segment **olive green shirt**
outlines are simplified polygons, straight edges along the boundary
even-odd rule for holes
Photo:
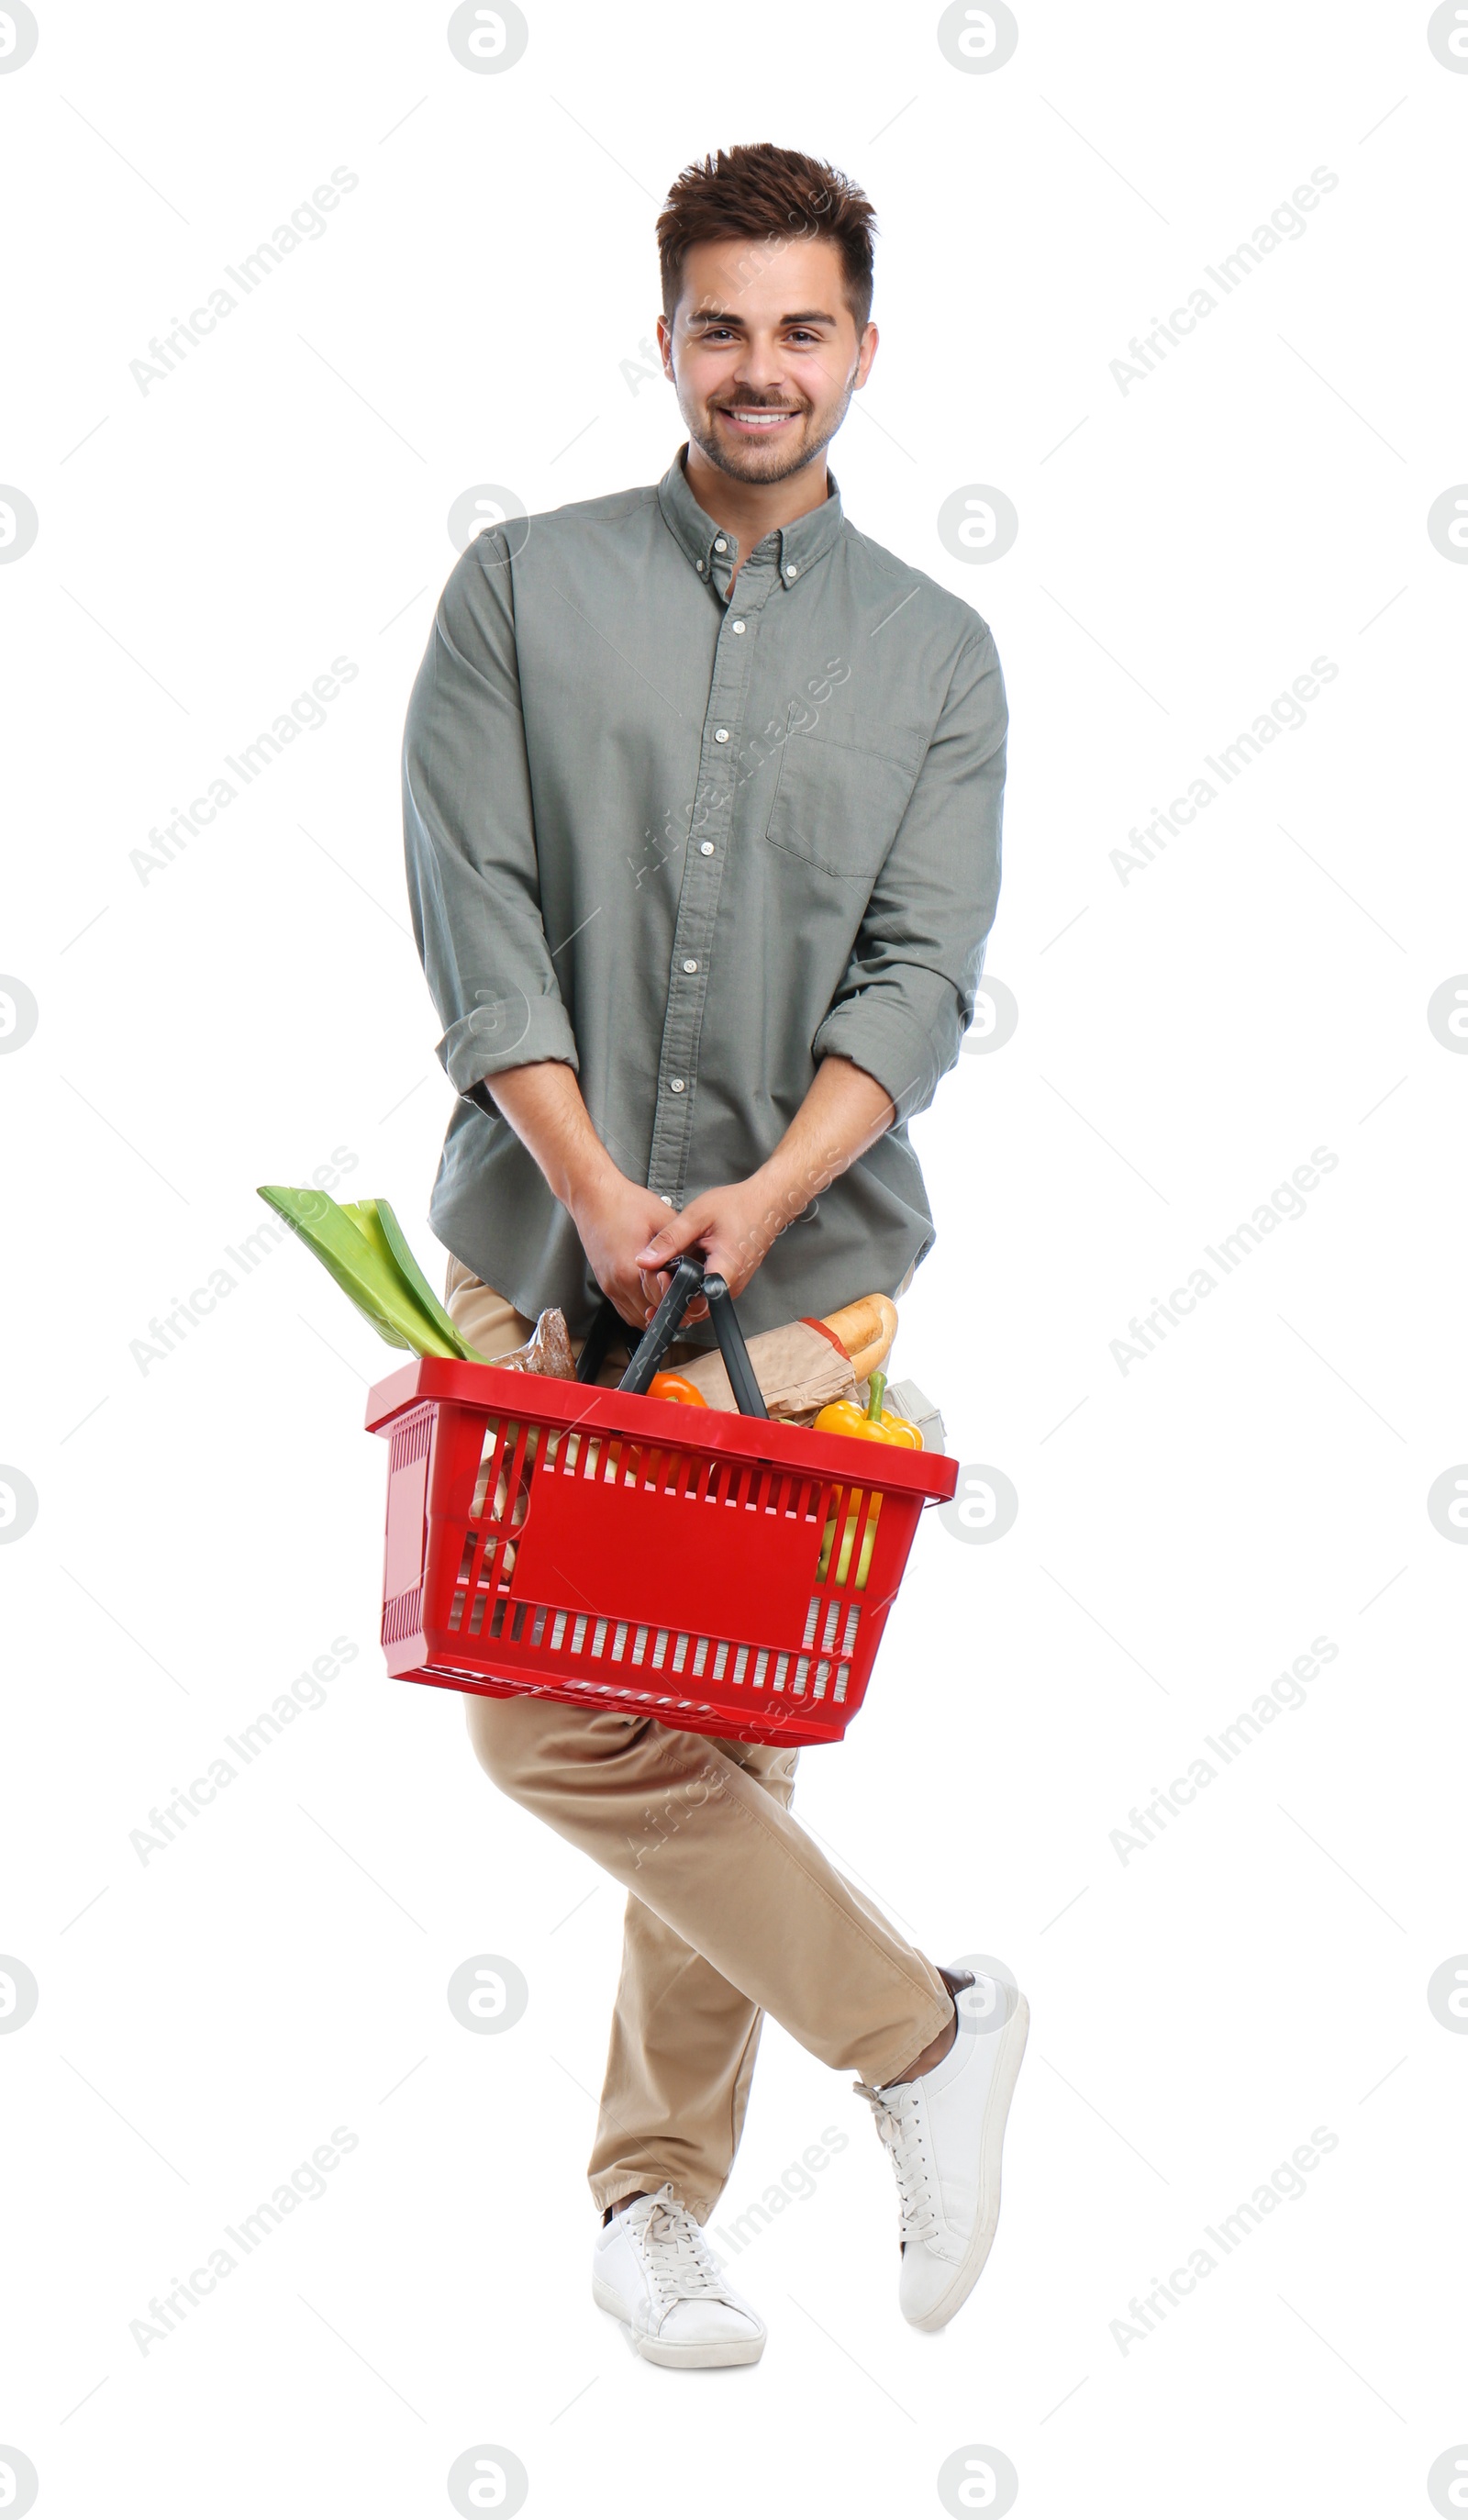
[[[416,934],[443,1034],[437,1053],[458,1091],[429,1212],[437,1236],[468,1268],[529,1315],[556,1303],[576,1334],[588,1328],[600,1295],[569,1216],[483,1088],[483,1079],[529,1060],[562,1059],[575,1068],[592,1123],[621,1171],[681,1208],[704,1189],[748,1177],[775,1148],[828,1053],[852,1059],[886,1087],[900,1120],[780,1234],[738,1306],[748,1332],[896,1286],[935,1238],[920,1170],[905,1127],[956,1059],[998,899],[1007,709],[991,631],[965,603],[862,535],[845,518],[833,478],[824,505],[762,538],[729,583],[739,546],[692,498],[680,451],[661,482],[502,524],[471,541],[447,580],[407,714],[403,774],[407,870]]]

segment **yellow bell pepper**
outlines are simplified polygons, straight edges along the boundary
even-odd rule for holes
[[[823,1434],[836,1434],[855,1440],[884,1440],[880,1429],[873,1426],[857,1402],[840,1399],[822,1408],[814,1422],[814,1431]]]
[[[883,1408],[881,1421],[889,1440],[906,1449],[916,1451],[924,1449],[921,1428],[914,1422]]]
[[[921,1432],[914,1422],[882,1410],[882,1401],[887,1377],[876,1371],[870,1375],[868,1405],[864,1413],[855,1402],[837,1401],[824,1408],[815,1419],[815,1432],[841,1434],[851,1439],[889,1443],[908,1450],[922,1450]],[[858,1492],[850,1503],[834,1576],[837,1583],[845,1582],[862,1509],[868,1501]],[[868,1576],[881,1502],[880,1496],[871,1497],[855,1578],[856,1589],[864,1589]],[[836,1532],[836,1515],[830,1514],[823,1534],[816,1580],[825,1581]]]

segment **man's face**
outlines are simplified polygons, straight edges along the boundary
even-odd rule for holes
[[[717,239],[692,248],[685,259],[682,292],[672,324],[658,318],[658,340],[689,434],[714,468],[740,481],[777,483],[819,457],[845,418],[852,391],[864,384],[877,346],[876,328],[868,323],[860,335],[847,300],[839,249],[829,239]]]

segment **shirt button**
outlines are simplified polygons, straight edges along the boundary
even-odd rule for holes
[[[696,960],[689,959],[684,961],[682,968],[686,973],[696,973],[698,967]]]
[[[719,743],[726,743],[730,739],[729,730],[722,728],[715,730],[715,741]]]
[[[695,568],[699,573],[703,573],[705,565],[704,562],[700,560],[695,562]]]
[[[715,552],[722,554],[726,552],[729,547],[725,538],[717,538],[713,546]]]
[[[787,582],[795,579],[798,574],[798,567],[793,564],[787,568],[786,573]]]
[[[685,1081],[681,1078],[673,1078],[670,1082],[670,1090],[677,1095],[685,1091]]]
[[[673,1203],[672,1197],[668,1194],[664,1193],[660,1194],[661,1202],[672,1207]]]
[[[700,854],[707,856],[714,854],[714,843],[706,841],[698,845],[700,848]]]
[[[745,621],[741,618],[735,620],[733,625],[734,635],[742,635],[746,627]]]

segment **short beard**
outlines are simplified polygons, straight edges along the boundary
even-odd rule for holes
[[[719,442],[712,428],[694,421],[686,411],[683,416],[691,438],[711,466],[726,476],[748,484],[773,484],[788,478],[821,457],[844,421],[854,388],[850,385],[820,435],[811,443],[803,430],[801,446],[782,458],[778,457],[773,470],[761,462],[759,446],[752,442],[747,448],[728,449]],[[811,425],[807,415],[806,430]]]

